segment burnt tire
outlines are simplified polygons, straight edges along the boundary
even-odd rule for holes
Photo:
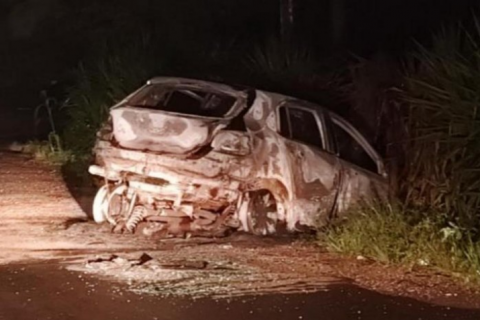
[[[248,231],[256,235],[263,236],[274,235],[277,231],[278,221],[278,217],[276,201],[272,193],[267,190],[260,190],[249,193],[249,198],[247,218]]]
[[[118,220],[127,219],[123,216],[128,208],[128,204],[123,194],[126,187],[123,185],[115,186],[112,191],[108,185],[103,185],[105,186],[100,187],[96,194],[93,202],[92,213],[94,221],[98,223],[102,223],[106,221],[115,226],[118,222]]]
[[[108,186],[104,184],[97,192],[94,199],[92,208],[92,212],[93,218],[96,223],[102,223],[106,221],[106,217],[108,210]]]

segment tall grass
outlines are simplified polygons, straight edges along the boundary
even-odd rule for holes
[[[334,104],[338,103],[339,84],[342,79],[340,75],[346,70],[342,66],[342,56],[338,59],[323,57],[308,46],[293,42],[287,42],[275,37],[270,37],[265,42],[254,45],[246,52],[241,62],[242,72],[251,86],[257,87],[319,102]]]
[[[459,27],[446,30],[435,38],[431,49],[419,45],[417,51],[410,58],[405,90],[402,97],[409,107],[408,126],[410,138],[407,155],[408,164],[406,168],[403,188],[406,205],[440,212],[449,221],[478,235],[480,224],[480,114],[479,110],[480,96],[480,25],[471,33]]]
[[[287,80],[292,77],[298,78],[304,76],[311,76],[317,73],[319,64],[312,50],[307,47],[296,45],[292,43],[283,41],[273,37],[268,39],[265,43],[254,46],[250,53],[248,53],[244,61],[245,68],[252,73],[267,78],[272,82]]]
[[[471,32],[459,26],[444,30],[434,38],[432,45],[428,47],[418,44],[417,50],[406,59],[404,74],[404,88],[398,91],[401,105],[406,109],[398,114],[405,116],[404,165],[400,178],[398,197],[403,205],[391,206],[363,207],[354,212],[347,222],[331,227],[321,239],[331,250],[352,254],[362,255],[388,263],[417,264],[426,265],[459,275],[468,281],[480,282],[480,115],[478,110],[480,101],[480,24]]]
[[[66,164],[72,161],[75,161],[75,157],[71,151],[65,149],[62,145],[61,139],[59,135],[52,132],[48,135],[48,139],[43,141],[35,140],[28,142],[23,149],[23,152],[31,154],[37,160],[41,161],[57,166],[61,166]]]
[[[78,155],[85,156],[90,154],[95,138],[95,134],[107,117],[109,108],[130,93],[163,68],[164,62],[152,49],[148,40],[132,41],[124,46],[120,45],[105,48],[99,58],[95,59],[93,63],[86,63],[79,66],[75,73],[75,83],[69,91],[70,107],[67,111],[69,120],[68,125],[63,134],[65,141],[66,147]]]

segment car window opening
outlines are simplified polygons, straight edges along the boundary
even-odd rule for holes
[[[282,107],[279,109],[280,121],[280,134],[285,137],[312,146],[316,147],[323,150],[324,148],[321,136],[321,132],[316,118],[314,113],[310,111],[293,107]]]
[[[136,107],[159,110],[184,114],[219,118],[224,116],[229,112],[236,102],[235,98],[224,94],[184,88],[176,88],[153,85],[145,88],[136,95],[130,99],[129,104]]]
[[[378,172],[378,168],[377,164],[365,150],[362,146],[357,140],[353,138],[351,134],[334,122],[331,123],[336,144],[338,153],[340,158],[351,163],[369,171],[377,173]]]

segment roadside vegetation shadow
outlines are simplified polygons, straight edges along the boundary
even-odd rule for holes
[[[65,183],[70,193],[80,207],[85,213],[90,221],[93,217],[92,212],[92,207],[93,201],[97,188],[92,177],[88,173],[87,169],[82,165],[68,163],[61,167],[62,176]]]
[[[243,314],[249,319],[267,319],[271,318],[280,319],[332,319],[345,320],[376,319],[401,320],[420,319],[425,320],[458,319],[472,320],[480,319],[480,309],[469,308],[467,303],[460,303],[461,307],[436,305],[411,298],[388,295],[362,288],[347,281],[343,283],[327,285],[325,289],[318,292],[304,295],[295,294],[288,296],[288,305],[285,301],[287,296],[279,295],[266,296],[255,299],[255,304],[263,306],[282,305],[282,313],[279,318],[277,315],[265,314],[255,317],[249,317],[244,310],[246,303],[229,303],[229,311],[233,314]],[[225,314],[221,316],[229,316]]]
[[[359,287],[353,283],[348,283],[344,284],[335,284],[328,286],[328,292],[317,294],[323,298],[310,301],[305,301],[304,306],[308,308],[311,303],[312,316],[315,315],[315,307],[317,311],[323,307],[326,312],[322,315],[330,314],[329,319],[388,319],[392,320],[415,319],[431,320],[442,319],[480,319],[480,310],[475,307],[475,303],[470,304],[467,302],[453,299],[443,305],[439,305],[423,301],[408,297],[403,297],[385,294]]]

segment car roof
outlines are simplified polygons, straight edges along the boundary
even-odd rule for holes
[[[313,110],[324,109],[324,108],[317,104],[309,101],[279,93],[258,89],[252,87],[241,85],[235,85],[211,81],[179,77],[155,77],[146,82],[149,84],[183,85],[191,85],[206,89],[214,89],[234,96],[247,94],[248,107],[250,107],[254,101],[258,93],[260,92],[265,95],[274,100],[281,101],[297,102],[303,107],[308,108]]]

